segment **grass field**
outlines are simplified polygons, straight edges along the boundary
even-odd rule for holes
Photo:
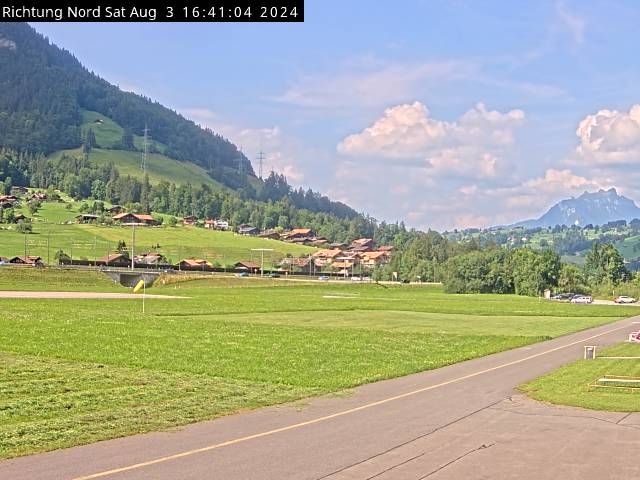
[[[147,313],[142,315],[140,300],[0,300],[0,459],[189,423],[250,408],[340,391],[360,384],[435,368],[609,322],[634,313],[633,307],[587,306],[552,303],[524,297],[489,295],[450,295],[435,287],[419,287],[288,282],[284,280],[221,277],[152,287],[151,293],[179,295],[189,298],[177,300],[146,300]],[[34,289],[43,284],[111,292],[116,287],[91,272],[69,272],[62,270],[0,269],[0,289]]]
[[[83,258],[91,260],[101,257],[114,250],[119,240],[123,240],[131,247],[132,229],[128,227],[68,224],[64,222],[73,222],[81,202],[74,202],[69,211],[64,203],[45,202],[34,218],[33,233],[26,236],[3,224],[0,229],[0,256],[10,257],[24,254],[26,246],[27,255],[40,255],[48,263],[54,262],[54,253],[60,248],[75,259]],[[184,258],[197,257],[225,265],[244,260],[259,261],[259,254],[250,250],[257,248],[274,249],[265,253],[265,264],[269,266],[288,254],[295,256],[304,256],[314,252],[315,248],[255,237],[242,236],[232,233],[178,225],[173,227],[136,228],[136,252],[159,251],[175,263]],[[23,213],[29,215],[25,209]]]
[[[199,166],[190,162],[181,162],[170,158],[158,153],[149,153],[147,160],[147,173],[152,184],[156,184],[162,181],[179,184],[190,184],[198,186],[204,183],[217,188],[222,188],[221,184],[213,179]],[[144,174],[140,167],[141,159],[141,152],[94,148],[90,155],[90,160],[99,164],[105,164],[113,162],[121,175],[130,175],[137,178],[142,179]],[[64,154],[75,156],[82,156],[79,148],[55,152],[49,157],[56,158]]]
[[[597,380],[606,375],[640,377],[640,359],[616,359],[596,358],[596,360],[582,360],[566,366],[526,384],[520,387],[525,392],[534,399],[555,404],[574,406],[597,410],[628,412],[640,412],[640,387],[634,389],[593,387]],[[599,352],[597,356],[630,357],[640,357],[640,344],[622,344]]]
[[[118,148],[121,144],[124,130],[121,126],[109,118],[97,112],[93,111],[82,110],[82,123],[81,128],[84,134],[90,127],[93,130],[96,140],[97,145],[103,148],[108,149]],[[150,132],[150,141],[157,150],[163,154],[166,150],[166,145],[152,139],[152,132]],[[136,135],[134,131],[134,144],[137,149],[142,150],[143,146],[143,139],[142,135]],[[141,134],[144,132],[137,132]]]

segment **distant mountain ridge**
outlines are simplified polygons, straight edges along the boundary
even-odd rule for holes
[[[560,201],[551,207],[547,212],[537,219],[532,219],[516,223],[512,226],[531,228],[540,227],[552,227],[558,225],[575,225],[584,226],[589,224],[596,225],[601,225],[611,221],[620,220],[630,221],[635,218],[640,218],[640,209],[633,200],[619,194],[614,187],[607,190],[600,189],[596,192],[585,192],[578,197]]]

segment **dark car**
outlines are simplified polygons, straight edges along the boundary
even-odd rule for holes
[[[269,278],[280,278],[280,274],[278,273],[273,272],[268,275]]]
[[[551,297],[552,300],[563,301],[569,301],[574,297],[577,295],[573,293],[561,293],[555,295]]]

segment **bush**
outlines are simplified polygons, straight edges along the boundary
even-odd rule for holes
[[[16,228],[19,233],[28,234],[32,233],[32,227],[31,223],[23,220],[19,220]]]

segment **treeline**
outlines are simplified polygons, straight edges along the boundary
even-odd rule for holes
[[[535,250],[527,247],[508,249],[492,243],[483,243],[476,239],[465,241],[450,240],[436,231],[424,232],[397,232],[394,238],[396,252],[390,263],[375,270],[374,275],[377,280],[395,280],[433,282],[442,282],[446,291],[452,293],[513,293],[521,295],[538,296],[547,288],[555,292],[587,293],[592,292],[611,292],[616,288],[628,288],[640,282],[640,275],[633,277],[626,267],[621,253],[610,243],[593,242],[582,267],[562,262],[558,253],[550,249]]]
[[[408,234],[403,224],[378,224],[376,220],[367,216],[337,211],[342,217],[332,213],[312,211],[318,198],[317,194],[288,190],[289,194],[275,201],[268,199],[264,201],[248,198],[230,190],[214,189],[207,185],[178,185],[164,181],[152,186],[147,177],[142,180],[128,175],[122,175],[113,164],[97,165],[91,162],[90,156],[76,156],[62,155],[56,159],[48,158],[41,154],[20,153],[9,150],[0,150],[0,192],[9,191],[12,186],[28,186],[43,189],[60,189],[77,200],[92,199],[126,206],[130,211],[163,213],[179,217],[193,214],[200,218],[225,218],[235,225],[247,223],[262,229],[280,227],[286,229],[301,227],[308,227],[332,241],[345,242],[362,237],[375,238],[384,243],[393,243],[398,235]],[[300,208],[294,204],[295,195],[300,195],[298,201],[311,208]]]
[[[466,253],[449,259],[445,265],[444,283],[446,291],[453,293],[513,293],[521,295],[536,296],[541,295],[546,288],[556,292],[587,293],[597,291],[611,292],[616,286],[624,285],[632,280],[632,276],[625,266],[623,257],[613,245],[595,242],[585,257],[585,263],[583,267],[572,264],[562,263],[558,254],[551,250],[534,250],[527,248],[507,249],[496,247]]]

